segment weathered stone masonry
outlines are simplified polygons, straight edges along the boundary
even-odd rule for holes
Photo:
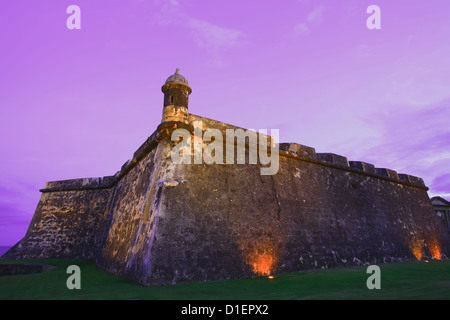
[[[260,165],[245,164],[239,165],[173,164],[169,155],[173,145],[168,134],[176,127],[191,128],[194,121],[203,121],[204,129],[215,128],[223,131],[234,126],[187,113],[187,82],[178,72],[166,81],[162,124],[145,142],[114,176],[50,182],[41,190],[42,196],[25,237],[2,257],[8,259],[47,258],[90,258],[107,271],[144,285],[156,285],[195,281],[206,281],[312,269],[428,258],[446,258],[449,253],[449,235],[434,213],[423,179],[356,161],[348,161],[345,157],[329,153],[318,153],[312,148],[293,143],[280,143],[280,165],[278,173],[272,176],[261,176]]]

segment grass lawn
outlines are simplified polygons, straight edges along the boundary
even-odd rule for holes
[[[421,261],[400,263],[381,264],[381,290],[367,290],[366,281],[370,274],[366,273],[366,267],[326,270],[276,275],[275,279],[260,278],[236,280],[218,281],[206,283],[181,284],[155,287],[144,287],[105,273],[89,262],[81,260],[29,260],[25,262],[43,263],[53,265],[55,269],[39,274],[8,276],[0,276],[0,299],[137,299],[197,299],[201,300],[230,299],[236,300],[275,299],[289,300],[296,299],[450,299],[450,260],[425,262]],[[66,281],[70,275],[66,273],[67,266],[77,264],[81,270],[81,290],[67,290]]]

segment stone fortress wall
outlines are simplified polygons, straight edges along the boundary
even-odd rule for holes
[[[357,161],[348,161],[345,157],[330,153],[316,153],[313,148],[293,143],[279,143],[279,171],[274,175],[260,175],[261,164],[174,164],[169,154],[174,145],[158,128],[122,167],[114,176],[50,182],[41,190],[42,195],[25,237],[4,255],[2,259],[60,258],[80,258],[92,260],[104,270],[143,285],[161,285],[185,282],[239,278],[323,268],[447,257],[450,252],[450,235],[435,214],[422,179]],[[186,115],[183,108],[183,125],[189,127],[196,121],[203,121],[203,129],[214,128],[223,132],[237,127],[192,114]]]

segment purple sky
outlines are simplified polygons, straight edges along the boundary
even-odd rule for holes
[[[447,0],[412,1],[400,0],[288,0],[284,1],[140,0],[17,0],[3,2],[0,7],[0,245],[12,245],[24,235],[40,197],[39,190],[46,181],[113,175],[156,128],[161,119],[163,98],[160,87],[178,66],[193,88],[189,108],[192,113],[246,128],[263,129],[280,129],[280,142],[294,142],[315,147],[317,152],[330,152],[421,177],[430,188],[429,195],[450,196],[450,7]],[[66,27],[67,7],[73,3],[81,7],[81,30],[70,30]],[[381,30],[368,30],[366,8],[373,3],[381,7]]]

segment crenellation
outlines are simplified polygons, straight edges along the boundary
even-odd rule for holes
[[[389,169],[385,168],[376,168],[376,173],[379,175],[391,178],[392,179],[399,180],[399,177],[396,171],[394,170]]]
[[[296,143],[280,143],[279,146],[279,150],[295,154],[295,155],[311,160],[317,160],[317,156],[314,148],[303,145]]]
[[[376,174],[376,169],[374,165],[372,164],[360,161],[349,161],[350,168],[356,169],[371,174]]]
[[[398,174],[399,178],[399,180],[405,182],[409,183],[413,183],[413,181],[411,180],[409,175],[407,174]]]
[[[317,159],[320,161],[331,163],[335,165],[336,165],[344,167],[349,167],[349,164],[347,158],[343,156],[332,153],[317,153]]]
[[[425,184],[422,178],[421,178],[406,174],[398,174],[399,180],[402,181],[415,185],[425,187]]]

